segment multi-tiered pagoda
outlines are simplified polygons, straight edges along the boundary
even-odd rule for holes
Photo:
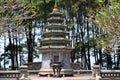
[[[40,70],[39,75],[49,75],[53,74],[53,71],[50,65],[51,61],[56,62],[62,62],[63,64],[62,71],[61,69],[61,74],[66,75],[72,75],[73,73],[72,68],[71,70],[70,59],[70,55],[71,51],[73,48],[71,46],[71,40],[69,38],[69,33],[66,28],[68,27],[65,25],[64,18],[63,14],[59,12],[58,7],[57,9],[57,5],[55,5],[52,13],[50,13],[48,17],[46,26],[44,26],[44,31],[43,36],[41,40],[41,47],[39,48],[41,53],[42,53],[42,65]]]

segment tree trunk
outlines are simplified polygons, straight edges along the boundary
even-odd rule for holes
[[[102,51],[103,50],[99,49],[99,63],[101,68],[103,66],[102,59]]]
[[[20,48],[21,47],[18,48],[19,54],[18,52],[19,56],[20,66],[22,65],[22,54]],[[20,47],[21,42],[20,44],[20,38],[19,39],[20,35],[18,33],[18,41],[19,43],[18,43]]]
[[[9,42],[10,47],[11,45],[10,51],[11,63],[11,69],[14,70],[15,70],[14,63],[14,54],[13,50],[14,50],[12,47],[12,42],[11,38],[12,40],[11,35],[10,29],[8,32]]]
[[[4,48],[5,49],[6,45],[6,34],[4,34]],[[4,63],[3,62],[4,66],[4,70],[6,70],[6,65],[5,60],[6,62],[5,57],[7,56],[4,55]],[[4,54],[7,54],[5,52],[5,50],[4,50]]]
[[[46,24],[47,15],[46,10],[46,0],[44,0],[44,23]]]
[[[32,35],[32,21],[29,21],[29,23],[28,27],[25,27],[26,36],[27,42],[28,54],[28,63],[31,62],[33,62],[33,48]]]
[[[15,58],[16,56],[16,69],[18,69],[18,39],[17,41],[18,35],[17,37],[18,32],[16,30],[15,32],[15,42],[16,40],[15,45],[16,43],[15,49],[16,53],[15,51],[16,55]]]
[[[90,52],[89,39],[89,35],[90,37],[89,32],[89,24],[90,23],[86,22],[87,26],[87,40],[88,38],[87,46],[88,54],[87,52],[88,60],[88,68],[90,71],[91,67],[90,56]]]

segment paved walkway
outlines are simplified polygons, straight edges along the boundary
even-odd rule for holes
[[[52,77],[44,77],[40,76],[40,77],[36,75],[31,75],[28,77],[32,80],[94,80],[94,78],[90,75],[82,75],[84,76],[80,75],[76,75],[72,77],[62,77],[58,78]]]

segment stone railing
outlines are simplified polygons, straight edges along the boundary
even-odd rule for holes
[[[95,78],[95,80],[120,80],[120,70],[100,70],[100,66],[98,65],[94,65],[93,67],[92,74]]]
[[[18,71],[0,71],[0,80],[19,80],[20,74],[20,72]]]
[[[113,77],[120,78],[120,70],[101,70],[100,73],[101,77],[106,78],[108,77],[115,78]]]
[[[0,73],[0,80],[29,80],[28,77],[28,67],[26,66],[22,66],[21,65],[20,70],[11,70],[7,71],[1,70]]]

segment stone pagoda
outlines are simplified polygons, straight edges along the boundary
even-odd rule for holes
[[[65,25],[64,18],[63,14],[59,12],[59,11],[56,4],[55,5],[52,13],[49,14],[46,25],[44,26],[44,30],[43,37],[41,39],[41,47],[39,49],[42,54],[42,63],[39,73],[39,75],[47,75],[49,76],[53,74],[53,71],[50,65],[51,63],[51,61],[56,62],[62,62],[63,64],[61,71],[61,73],[63,76],[66,75],[73,75],[73,70],[71,69],[70,58],[70,54],[73,48],[71,46],[71,40],[69,38],[69,33],[66,28],[68,27]]]

